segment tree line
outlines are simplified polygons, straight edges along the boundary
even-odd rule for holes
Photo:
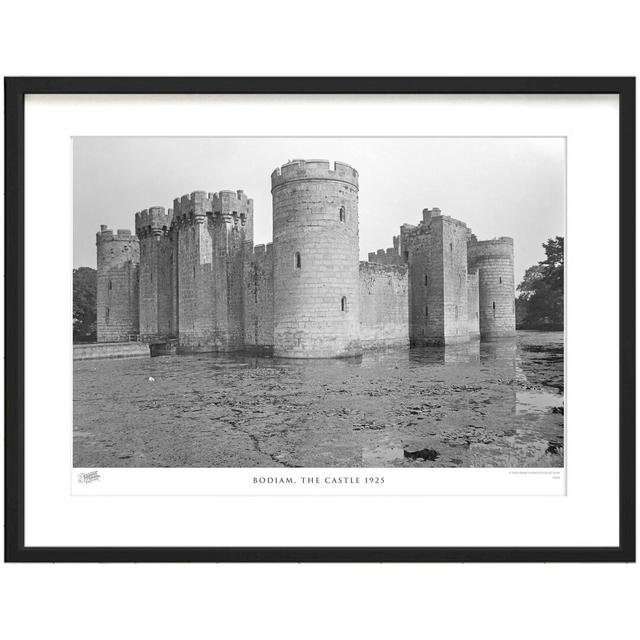
[[[97,318],[97,305],[96,301],[97,287],[97,270],[87,267],[73,268],[73,342],[97,342],[96,322]]]
[[[527,269],[523,279],[517,288],[518,294],[516,300],[516,329],[545,330],[562,330],[564,326],[564,237],[557,236],[542,243],[546,255],[545,259]]]

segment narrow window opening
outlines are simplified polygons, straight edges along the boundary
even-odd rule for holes
[[[194,280],[196,276],[196,268],[197,267],[193,266],[193,276]]]
[[[110,310],[107,306],[105,316],[105,321],[107,325],[109,324],[110,316]]]
[[[425,274],[424,279],[424,285],[427,286],[428,286],[428,276],[429,275]]]
[[[346,312],[348,310],[347,305],[347,299],[344,295],[341,299],[341,310],[342,312]]]
[[[300,269],[301,267],[301,256],[299,252],[297,252],[295,253],[294,264],[296,269]]]
[[[339,214],[339,218],[340,222],[345,222],[346,217],[345,213],[345,209],[344,207],[340,207]]]
[[[450,243],[450,251],[453,251],[453,243]]]
[[[113,281],[109,280],[108,287],[109,290],[112,290],[112,282]]]
[[[499,278],[499,283],[502,284],[502,277]]]
[[[480,317],[479,316],[478,312],[475,312],[475,316],[476,320]]]
[[[496,305],[495,301],[493,301],[492,304],[493,314],[495,318]]]
[[[427,304],[425,307],[425,316],[428,317],[429,315],[429,309]]]

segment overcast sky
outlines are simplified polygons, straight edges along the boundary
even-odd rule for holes
[[[173,198],[198,190],[210,192],[243,189],[254,201],[254,239],[256,244],[272,241],[270,174],[275,168],[294,158],[324,158],[349,163],[360,173],[359,211],[360,257],[366,260],[368,252],[390,246],[402,223],[418,224],[423,208],[440,207],[443,213],[464,221],[481,240],[504,235],[514,237],[516,279],[519,283],[526,268],[544,258],[542,242],[551,237],[564,234],[565,192],[565,146],[563,138],[184,138],[78,137],[74,139],[74,266],[96,266],[95,234],[101,224],[134,230],[134,212],[153,206],[172,207]]]

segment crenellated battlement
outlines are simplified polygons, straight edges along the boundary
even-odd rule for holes
[[[114,234],[113,230],[108,228],[107,225],[100,225],[100,231],[96,233],[96,244],[101,244],[107,242],[117,241],[124,242],[137,242],[137,237],[128,229],[117,229],[116,233]]]
[[[154,206],[136,213],[135,218],[136,235],[141,239],[145,237],[152,236],[160,237],[162,235],[167,233],[171,223],[171,208],[167,214],[164,207]]]
[[[476,236],[472,234],[468,240],[467,244],[468,258],[471,266],[475,261],[486,258],[497,258],[501,257],[513,260],[514,244],[513,238],[509,237],[500,237],[488,240],[477,241]]]
[[[495,245],[509,245],[513,246],[513,238],[509,237],[499,237],[487,240],[477,240],[477,238],[473,233],[469,239],[469,244],[473,244],[486,246]]]
[[[209,195],[213,209],[213,215],[221,215],[227,222],[231,219],[237,222],[239,220],[243,226],[247,218],[253,214],[253,199],[247,197],[243,190],[234,191],[227,190],[223,190]]]
[[[368,262],[383,265],[401,265],[405,262],[400,253],[396,245],[394,237],[394,247],[383,249],[379,249],[375,252],[368,252]]]
[[[400,244],[402,244],[402,237],[406,241],[419,236],[424,236],[429,234],[436,228],[441,229],[443,224],[448,224],[456,226],[466,230],[469,236],[472,236],[471,231],[465,223],[451,216],[443,215],[440,208],[435,207],[432,209],[425,208],[422,212],[422,220],[416,225],[405,224],[401,225]],[[396,245],[396,239],[394,236],[394,248]]]
[[[253,199],[247,197],[243,190],[223,190],[214,193],[201,191],[196,191],[178,198],[174,199],[173,222],[182,223],[191,220],[202,222],[209,216],[214,218],[220,216],[227,222],[233,221],[243,226],[248,218],[253,215]]]
[[[430,210],[427,208],[423,210],[423,217],[421,224],[429,226],[433,223],[444,223],[446,222],[464,228],[468,228],[466,223],[447,215],[443,214],[440,208],[436,207]]]
[[[173,221],[181,221],[192,218],[204,220],[207,214],[213,212],[213,205],[208,193],[205,191],[195,191],[190,194],[185,194],[179,198],[175,198],[173,204]]]
[[[299,159],[295,159],[274,170],[271,175],[272,190],[286,183],[304,180],[328,180],[344,182],[349,184],[358,189],[358,173],[354,168],[347,164],[336,161],[332,164],[329,160],[319,160],[313,159],[309,160]]]

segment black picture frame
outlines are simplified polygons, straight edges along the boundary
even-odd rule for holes
[[[10,562],[635,562],[636,517],[635,500],[635,78],[627,77],[231,77],[5,77],[5,561]],[[620,377],[619,462],[619,545],[610,547],[204,547],[25,547],[24,535],[24,240],[24,166],[25,154],[24,101],[27,94],[524,94],[615,94],[619,97],[620,279],[619,373]]]

